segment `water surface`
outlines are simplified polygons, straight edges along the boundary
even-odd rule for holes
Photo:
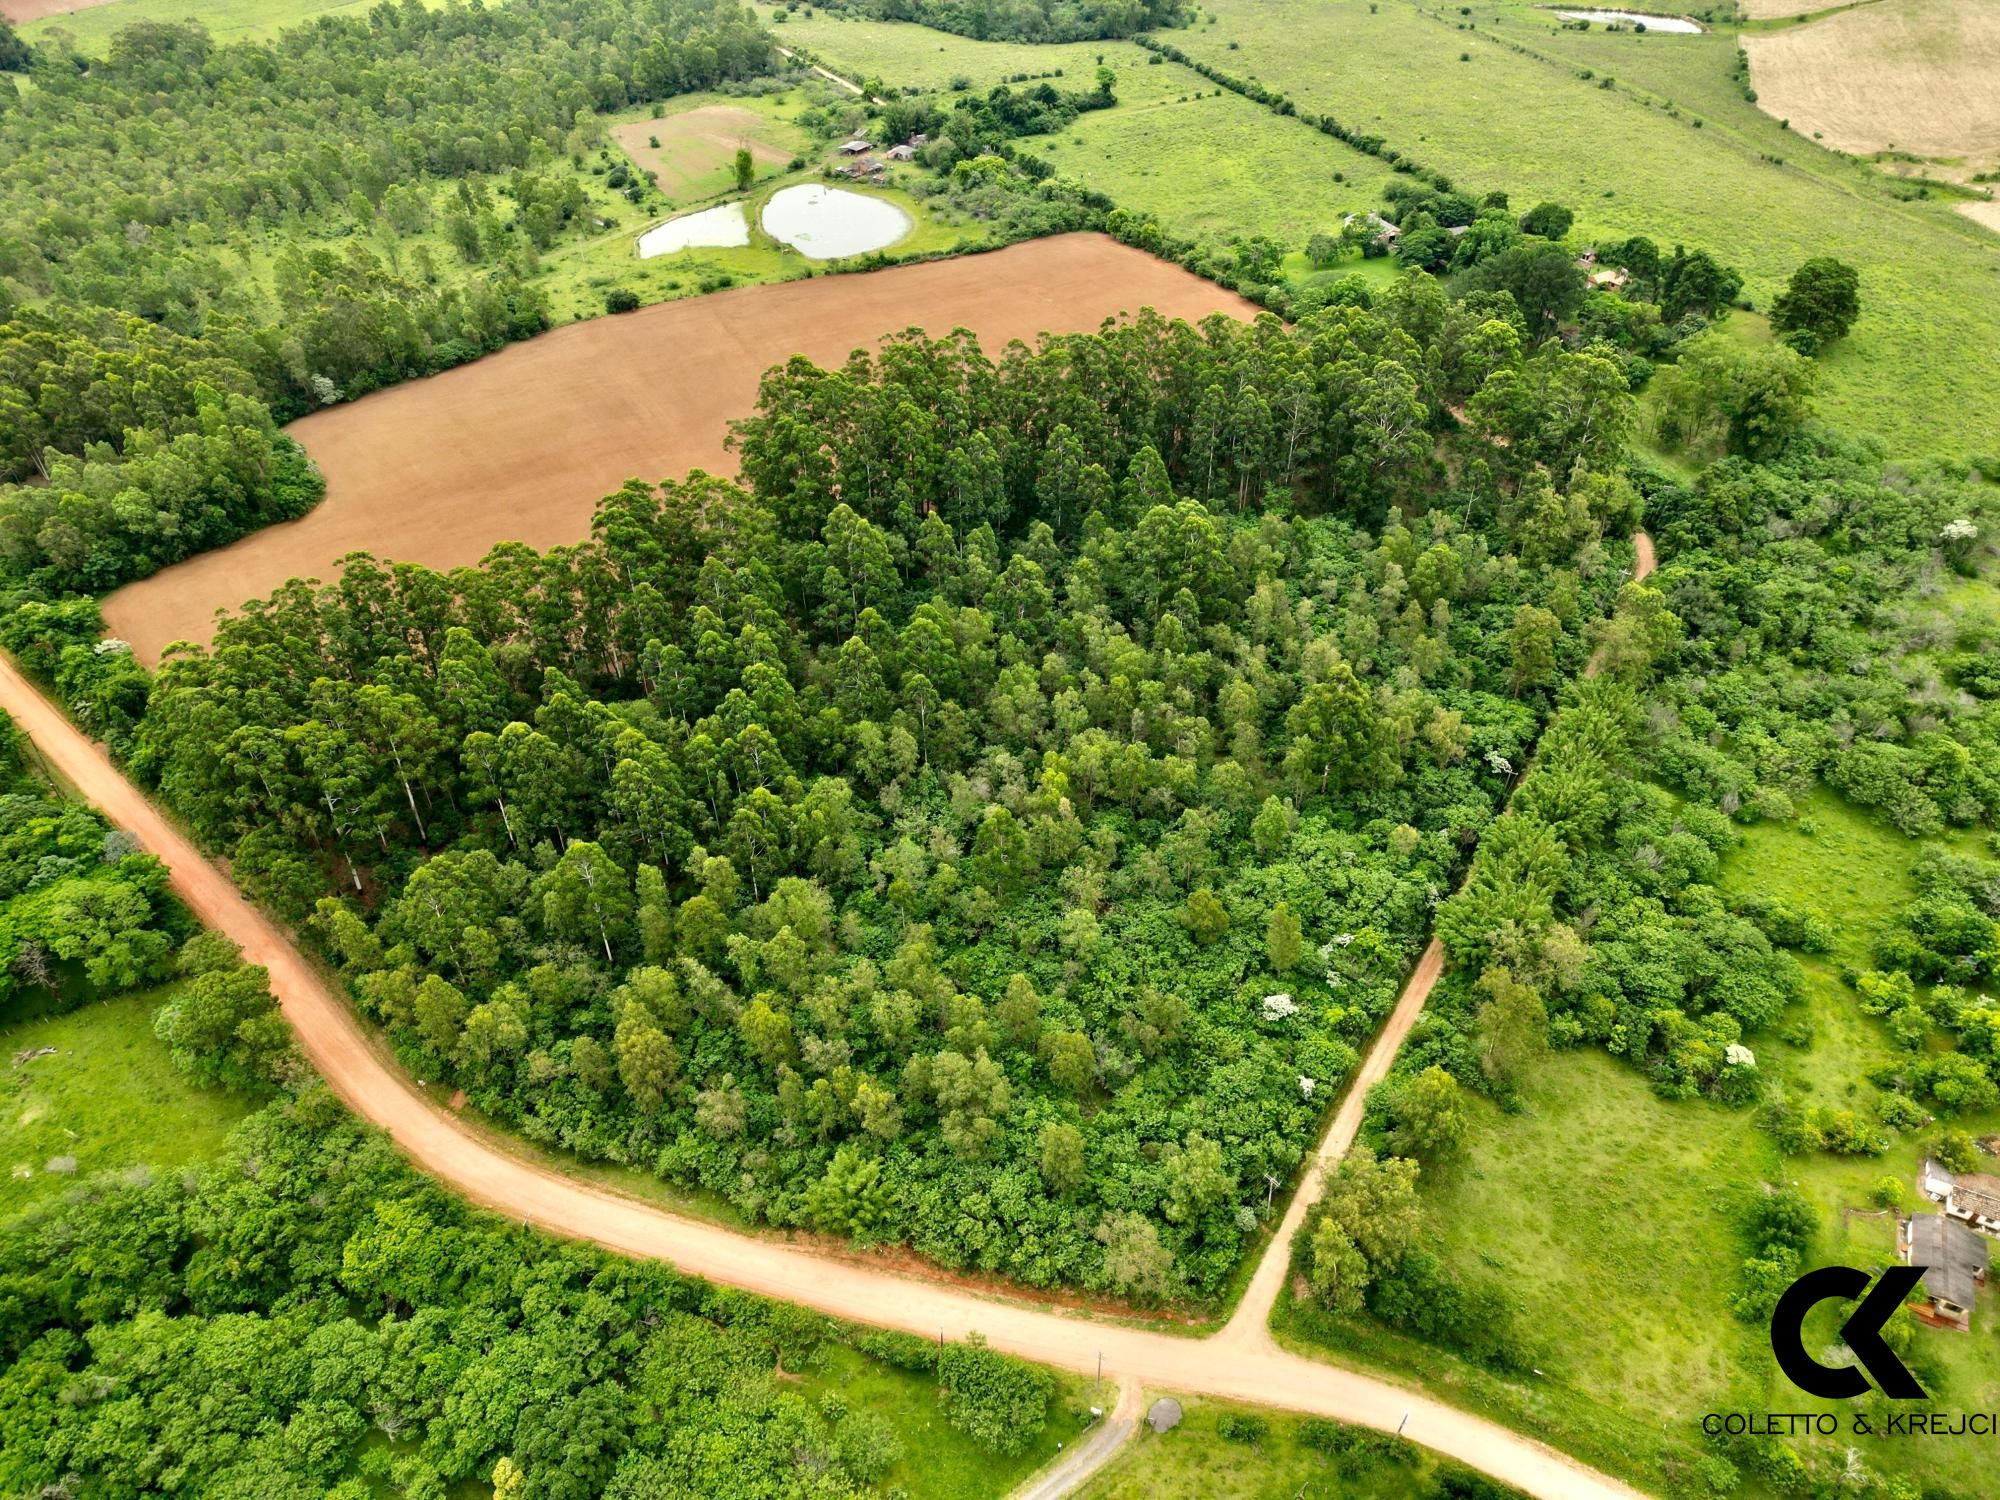
[[[749,226],[743,203],[735,202],[713,207],[666,221],[640,235],[637,252],[642,259],[687,248],[706,247],[741,247],[749,245]]]
[[[761,221],[766,233],[811,259],[826,260],[882,249],[904,237],[913,226],[910,217],[893,202],[819,184],[805,184],[784,188],[772,196],[763,209]]]

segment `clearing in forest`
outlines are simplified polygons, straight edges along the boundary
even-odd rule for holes
[[[1803,25],[1743,36],[1760,108],[1829,146],[1860,155],[1890,150],[1963,163],[1976,171],[2000,157],[2000,0],[1883,0]]]
[[[738,103],[709,103],[658,118],[628,120],[610,127],[614,141],[642,170],[656,173],[659,190],[675,202],[687,202],[721,193],[734,185],[733,163],[738,148],[748,148],[760,172],[785,167],[806,145],[804,136],[787,123]]]
[[[456,369],[315,413],[290,427],[327,476],[327,497],[313,512],[119,589],[104,602],[106,625],[151,664],[173,640],[209,640],[216,611],[264,596],[293,576],[331,577],[338,559],[355,550],[441,568],[473,563],[502,540],[547,547],[583,539],[597,501],[630,477],[677,477],[692,468],[734,472],[725,443],[729,421],[752,412],[763,371],[797,353],[827,365],[891,332],[917,326],[939,335],[964,326],[995,356],[1012,339],[1096,329],[1104,319],[1146,308],[1193,321],[1218,311],[1248,317],[1252,305],[1212,283],[1102,235],[1072,233],[992,252],[870,274],[824,277],[697,297],[567,327]]]

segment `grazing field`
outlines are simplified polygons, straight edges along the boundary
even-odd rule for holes
[[[355,549],[443,568],[473,562],[503,539],[545,547],[583,538],[596,501],[628,478],[677,476],[693,467],[730,471],[726,424],[751,412],[761,373],[797,352],[828,363],[903,327],[971,328],[990,352],[1045,331],[1082,331],[1143,306],[1192,320],[1219,310],[1247,316],[1249,305],[1211,283],[1102,236],[1069,234],[984,255],[695,298],[563,329],[450,372],[313,414],[291,428],[328,477],[328,496],[314,512],[121,589],[105,600],[106,625],[150,663],[175,639],[207,640],[215,612],[264,595],[292,576],[331,576],[336,560]]]
[[[610,136],[641,170],[656,173],[658,189],[677,206],[717,195],[735,186],[734,160],[738,148],[749,148],[761,179],[812,149],[811,137],[791,120],[783,107],[768,99],[724,100],[695,95],[690,107],[657,117],[624,119],[610,127]],[[789,105],[794,96],[781,96]]]
[[[1977,170],[2000,158],[2000,0],[1884,0],[1802,25],[1744,35],[1760,108],[1838,149],[1861,154],[1890,150],[1957,161]]]
[[[1813,255],[1835,255],[1863,267],[1864,316],[1852,335],[1822,360],[1822,408],[1848,430],[1880,434],[1896,452],[1977,451],[2000,444],[2000,414],[1987,395],[2000,380],[2000,246],[1941,202],[1901,202],[1902,186],[1777,126],[1726,85],[1733,55],[1725,38],[1562,32],[1550,16],[1526,6],[1477,6],[1468,20],[1433,15],[1403,0],[1215,0],[1219,23],[1175,34],[1176,45],[1208,64],[1282,88],[1304,108],[1329,112],[1481,190],[1505,189],[1522,205],[1553,197],[1578,210],[1577,236],[1648,234],[1663,244],[1702,246],[1742,268],[1753,304],[1767,308],[1795,267]],[[1662,86],[1628,86],[1627,74],[1691,69],[1705,58],[1713,62],[1712,102],[1694,111]],[[1559,48],[1584,39],[1613,59],[1586,76]]]
[[[1519,1115],[1477,1102],[1465,1157],[1425,1177],[1425,1212],[1443,1258],[1474,1276],[1502,1280],[1520,1304],[1517,1326],[1530,1332],[1538,1378],[1502,1378],[1372,1324],[1355,1323],[1356,1347],[1341,1352],[1399,1367],[1577,1455],[1648,1484],[1656,1482],[1663,1455],[1698,1451],[1701,1413],[1732,1409],[1837,1410],[1794,1391],[1774,1370],[1762,1324],[1738,1322],[1726,1307],[1745,1251],[1736,1216],[1763,1184],[1797,1184],[1820,1212],[1813,1264],[1878,1265],[1890,1255],[1889,1227],[1870,1196],[1877,1181],[1894,1176],[1913,1192],[1923,1132],[1902,1133],[1883,1156],[1781,1155],[1749,1110],[1660,1099],[1635,1069],[1594,1049],[1554,1054],[1525,1090]],[[1807,998],[1754,1043],[1759,1066],[1807,1103],[1865,1110],[1879,1092],[1862,1075],[1894,1055],[1885,1025],[1860,1011],[1839,967],[1870,965],[1876,936],[1915,892],[1908,873],[1921,845],[1823,791],[1802,802],[1796,823],[1752,825],[1722,868],[1725,891],[1776,897],[1832,919],[1835,948],[1826,957],[1803,956]],[[2000,1317],[1983,1305],[1971,1335],[1919,1329],[1918,1356],[1942,1377],[1934,1393],[1946,1409],[1987,1410],[2000,1400]],[[1914,1444],[1899,1471],[1954,1494],[1981,1493],[1980,1443]],[[1953,1122],[1976,1136],[2000,1131],[2000,1112]],[[1587,1301],[1592,1337],[1565,1337]],[[1978,841],[1969,834],[1947,841],[1969,853]]]
[[[283,30],[323,15],[364,15],[379,0],[82,0],[0,0],[0,6],[10,18],[34,23],[23,28],[31,40],[57,27],[71,34],[82,51],[101,54],[117,30],[136,22],[199,22],[219,41],[269,40]]]
[[[1389,1436],[1205,1398],[1175,1395],[1184,1412],[1180,1425],[1161,1435],[1144,1424],[1103,1470],[1076,1492],[1084,1500],[1153,1500],[1157,1497],[1200,1497],[1204,1500],[1428,1500],[1446,1493],[1437,1487],[1438,1476],[1450,1468],[1416,1445]],[[1144,1395],[1148,1406],[1163,1393],[1148,1391]]]
[[[171,1168],[218,1151],[229,1128],[248,1111],[239,1100],[195,1084],[176,1068],[165,1045],[154,1036],[153,1017],[163,998],[162,991],[145,991],[91,1004],[65,1014],[21,1020],[0,1031],[0,1219],[61,1192],[90,1173],[136,1167]],[[14,1060],[47,1047],[53,1053]]]
[[[1391,173],[1384,163],[1214,84],[1178,64],[1120,70],[1116,108],[1084,114],[1057,137],[1031,137],[1021,144],[1131,211],[1153,214],[1173,233],[1221,242],[1234,235],[1268,234],[1297,249],[1316,231],[1338,232],[1343,213],[1374,208]]]
[[[778,23],[779,8],[758,3],[754,8],[781,45],[809,50],[820,63],[850,79],[878,79],[890,88],[948,89],[957,84],[982,91],[1018,75],[1075,77],[1077,87],[1086,87],[1099,59],[1120,72],[1144,64],[1146,53],[1127,41],[1098,41],[1050,45],[978,40],[909,23],[876,21],[821,11],[810,16],[798,11]]]
[[[1057,86],[1082,87],[1101,61],[1116,73],[1117,107],[1084,114],[1056,137],[1027,137],[1018,144],[1131,211],[1155,215],[1171,233],[1219,241],[1233,235],[1269,235],[1298,248],[1315,231],[1337,231],[1342,213],[1374,208],[1391,173],[1385,164],[1292,119],[1287,119],[1129,43],[1111,41],[1042,47],[977,41],[904,23],[845,20],[823,13],[808,21],[795,14],[785,27],[785,41],[804,44],[851,76],[879,76],[890,85],[950,90],[957,82],[979,91],[1019,74],[1062,73]]]

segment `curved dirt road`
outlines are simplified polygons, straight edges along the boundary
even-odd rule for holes
[[[289,940],[5,657],[0,657],[0,702],[55,771],[166,864],[176,891],[203,922],[237,941],[249,962],[261,964],[308,1057],[333,1091],[357,1114],[386,1131],[418,1167],[476,1203],[549,1232],[593,1241],[622,1254],[663,1259],[690,1274],[869,1324],[959,1340],[976,1331],[1007,1353],[1080,1372],[1101,1368],[1120,1383],[1194,1392],[1322,1416],[1398,1433],[1544,1500],[1632,1500],[1639,1492],[1515,1431],[1443,1404],[1412,1388],[1297,1356],[1275,1346],[1267,1320],[1283,1279],[1291,1236],[1318,1190],[1318,1172],[1309,1169],[1236,1314],[1222,1332],[1208,1339],[1183,1338],[1006,1302],[678,1216],[529,1162],[470,1131],[378,1052],[359,1019]],[[1442,968],[1442,951],[1433,943],[1412,975],[1315,1155],[1320,1162],[1336,1159],[1354,1137],[1368,1084],[1384,1075]],[[1652,549],[1642,538],[1637,576],[1650,572]]]

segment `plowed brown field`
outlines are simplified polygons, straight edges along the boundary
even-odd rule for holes
[[[112,0],[0,0],[0,14],[14,24],[19,25],[112,2]]]
[[[265,595],[293,576],[331,577],[337,559],[355,550],[442,568],[475,562],[499,541],[518,540],[542,548],[586,536],[595,502],[629,478],[676,478],[692,468],[733,473],[734,460],[724,447],[730,421],[751,412],[762,372],[796,353],[829,364],[902,328],[971,329],[991,354],[1018,337],[1095,329],[1104,319],[1146,307],[1191,321],[1217,311],[1248,317],[1253,305],[1185,271],[1098,234],[1075,234],[1034,241],[1000,251],[886,270],[729,291],[566,327],[458,369],[314,413],[289,429],[322,467],[328,496],[313,512],[118,590],[105,601],[106,624],[151,664],[173,640],[210,640],[216,612]]]

